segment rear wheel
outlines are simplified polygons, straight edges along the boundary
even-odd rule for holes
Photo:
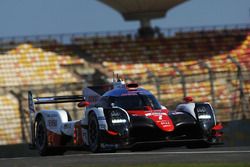
[[[47,135],[47,131],[45,123],[43,118],[41,117],[39,117],[36,122],[36,129],[35,140],[36,148],[38,149],[39,153],[39,154],[43,156],[48,154],[48,146]]]

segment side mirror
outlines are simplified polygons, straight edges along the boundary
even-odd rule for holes
[[[81,108],[82,107],[86,107],[90,105],[90,102],[86,101],[81,101],[83,102],[78,103],[78,107]]]

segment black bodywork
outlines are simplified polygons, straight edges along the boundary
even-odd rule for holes
[[[105,118],[108,124],[109,130],[113,131],[118,132],[118,135],[110,135],[103,131],[102,139],[103,143],[117,143],[121,145],[133,145],[137,143],[149,142],[156,141],[168,142],[175,141],[185,141],[189,142],[201,140],[211,143],[213,142],[213,128],[216,124],[214,113],[213,109],[209,103],[195,103],[194,114],[195,112],[195,117],[189,113],[185,111],[177,111],[168,112],[168,116],[172,121],[174,126],[174,130],[168,132],[161,129],[156,125],[155,121],[145,115],[140,115],[129,114],[130,110],[135,111],[146,111],[145,107],[151,107],[152,112],[156,111],[161,111],[161,106],[151,93],[143,91],[142,92],[138,91],[130,92],[124,89],[121,89],[108,93],[103,96],[95,103],[95,107],[104,107]],[[127,119],[125,123],[112,124],[112,119]],[[130,121],[127,118],[127,117],[123,111],[120,111],[119,107],[128,112]],[[113,106],[117,106],[119,108],[114,108]]]
[[[195,109],[196,119],[190,114],[184,111],[177,112],[173,111],[168,113],[168,115],[171,119],[174,125],[174,131],[170,132],[165,132],[158,128],[153,120],[144,116],[130,116],[131,121],[130,132],[130,141],[133,143],[139,142],[158,141],[164,141],[162,142],[171,141],[176,142],[180,141],[189,142],[201,140],[211,143],[213,138],[213,132],[212,128],[216,125],[213,108],[207,103],[195,103]],[[199,115],[209,115],[212,117],[208,119],[199,119]]]

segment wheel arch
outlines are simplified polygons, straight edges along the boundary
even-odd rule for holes
[[[35,123],[41,118],[43,118],[44,120],[42,113],[38,113],[35,117],[35,119],[34,123]]]
[[[84,119],[82,120],[83,124],[83,125],[87,126],[89,121],[89,117],[91,113],[94,113],[98,121],[99,125],[99,129],[102,130],[106,130],[108,129],[106,119],[104,113],[104,109],[101,107],[96,108],[94,107],[95,108],[90,108],[90,109],[86,111]]]
[[[66,111],[62,110],[40,110],[35,116],[35,120],[38,120],[41,116],[44,119],[47,130],[48,130],[59,135],[63,134],[62,133],[61,130],[62,124],[68,122],[68,116]]]

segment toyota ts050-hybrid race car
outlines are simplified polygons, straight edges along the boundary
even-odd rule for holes
[[[139,88],[137,84],[125,84],[124,81],[118,80],[109,86],[86,87],[81,96],[33,97],[31,90],[28,94],[31,128],[31,145],[39,151],[40,155],[62,154],[67,148],[71,147],[89,150],[93,152],[113,152],[121,148],[131,148],[138,143],[148,143],[161,142],[165,143],[178,142],[182,142],[189,147],[202,147],[221,142],[222,132],[222,126],[216,123],[215,113],[212,107],[209,103],[192,103],[194,107],[189,111],[185,111],[185,108],[174,111],[170,111],[165,107],[159,104],[156,98],[147,90]],[[36,111],[35,104],[60,103],[66,103],[68,102],[79,102],[78,107],[83,107],[83,115],[81,120],[71,120],[70,115],[64,110],[59,109],[47,110],[42,110]]]

